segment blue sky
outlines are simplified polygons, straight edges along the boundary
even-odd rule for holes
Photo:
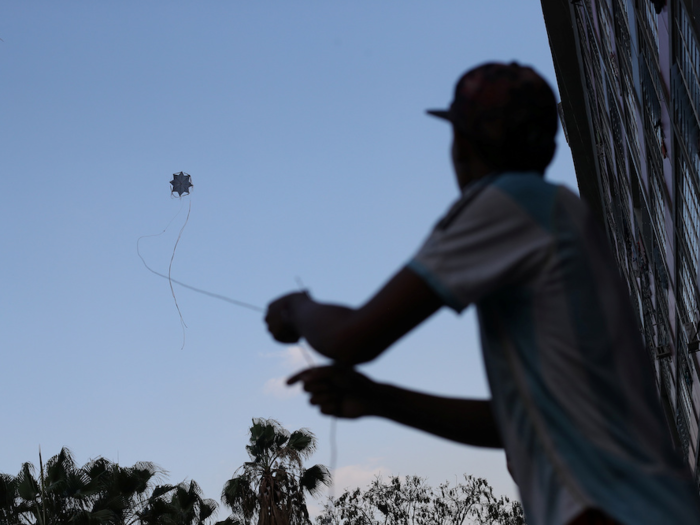
[[[151,267],[166,274],[176,239],[191,203],[191,214],[175,255],[171,274],[177,280],[259,306],[296,287],[299,277],[317,299],[358,306],[410,257],[457,193],[449,161],[450,128],[423,111],[449,104],[455,80],[467,69],[487,60],[518,61],[535,66],[555,87],[555,79],[539,2],[293,0],[64,2],[6,0],[0,6],[0,168],[3,179],[0,279],[0,381],[4,420],[0,472],[16,473],[24,461],[36,462],[39,445],[47,456],[68,445],[81,463],[99,455],[128,465],[139,460],[154,461],[170,472],[170,482],[195,478],[209,497],[217,497],[224,483],[246,458],[244,446],[252,417],[273,417],[291,429],[307,426],[319,436],[319,449],[311,462],[330,463],[329,420],[315,413],[297,391],[281,388],[282,379],[305,364],[297,349],[277,345],[265,333],[261,315],[175,286],[176,297],[187,326],[185,344],[168,282],[148,272],[135,253],[139,236],[167,232],[141,240],[141,252]],[[500,494],[515,495],[502,454],[460,446],[383,421],[372,419],[338,423],[338,478],[341,485],[368,482],[375,473],[426,476],[433,485],[465,473],[485,476]],[[444,310],[363,370],[379,380],[453,396],[488,397],[472,308],[460,317]],[[558,152],[548,178],[576,187],[570,151],[560,135]],[[192,174],[194,189],[183,201],[170,197],[168,180],[179,170]]]

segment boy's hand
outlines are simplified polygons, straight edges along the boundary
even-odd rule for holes
[[[269,304],[265,318],[268,330],[275,340],[284,343],[295,343],[299,341],[300,335],[295,325],[293,318],[293,309],[296,302],[303,299],[309,299],[307,292],[296,292],[280,297]]]
[[[365,376],[356,372],[351,368],[334,365],[307,369],[289,378],[286,384],[291,385],[301,381],[304,385],[304,390],[310,393],[310,404],[318,406],[323,414],[352,419],[376,413],[375,408],[377,401],[377,384]]]

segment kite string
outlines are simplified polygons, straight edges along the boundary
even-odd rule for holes
[[[156,275],[163,278],[168,279],[171,284],[173,283],[201,294],[227,302],[231,304],[259,312],[264,312],[265,310],[261,307],[233,299],[223,295],[210,292],[184,283],[172,278],[170,274],[166,275],[158,272],[149,266],[140,252],[140,240],[147,237],[153,237],[158,236],[165,232],[177,216],[177,214],[170,222],[163,231],[157,234],[141,236],[137,241],[137,254],[140,259],[147,270]]]
[[[245,308],[260,312],[266,312],[263,308],[218,294],[194,287],[171,278],[171,272],[172,264],[176,249],[185,226],[188,222],[191,210],[191,203],[190,201],[187,218],[180,231],[174,248],[169,267],[168,275],[162,274],[150,268],[141,254],[139,244],[141,239],[145,237],[151,237],[160,235],[165,232],[180,212],[173,217],[164,230],[158,234],[144,236],[137,238],[137,254],[146,268],[155,275],[169,280],[171,290],[183,327],[183,349],[184,345],[185,332],[184,330],[185,324],[176,299],[172,283],[174,283],[199,293],[205,295]],[[330,460],[331,484],[329,488],[329,498],[334,499],[334,488],[333,477],[336,469],[337,457],[337,418],[332,416],[330,431]],[[301,352],[309,367],[315,367],[316,365],[307,343],[301,339],[299,346]],[[303,292],[306,290],[300,278],[296,277],[297,283]]]
[[[163,230],[157,234],[145,235],[142,236],[137,239],[137,254],[138,252],[138,246],[141,239],[150,237],[154,237],[159,236],[166,232],[170,226],[180,214],[184,206],[184,201],[181,200],[181,204],[180,207],[176,213],[171,219]]]
[[[188,223],[191,211],[191,199],[189,202],[186,220],[181,228],[173,249],[168,270],[168,278],[171,291],[180,319],[182,329],[183,339],[181,350],[184,349],[186,338],[186,330],[187,326],[182,315],[174,290],[171,276],[173,263],[177,247],[180,241],[183,231]]]

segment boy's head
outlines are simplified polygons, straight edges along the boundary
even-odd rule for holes
[[[509,64],[487,63],[470,70],[461,77],[456,86],[454,100],[448,110],[428,110],[429,114],[448,120],[452,123],[456,134],[467,140],[486,163],[496,170],[533,171],[543,172],[554,156],[558,116],[555,96],[547,82],[532,69],[513,62]]]

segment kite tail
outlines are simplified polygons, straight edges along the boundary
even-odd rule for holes
[[[185,330],[187,326],[182,315],[174,290],[171,275],[172,266],[176,251],[183,232],[189,220],[191,209],[191,200],[189,203],[187,216],[185,222],[181,228],[175,244],[173,250],[168,270],[168,278],[171,291],[180,319],[182,328],[183,338],[183,343],[181,349],[184,349],[186,338],[186,334]]]
[[[171,278],[170,275],[166,275],[158,272],[149,266],[140,252],[140,240],[144,238],[158,236],[165,232],[172,221],[172,220],[164,230],[158,234],[141,236],[137,240],[137,254],[140,259],[147,270],[156,275],[163,278],[168,279],[170,283],[174,283],[178,285],[204,295],[227,302],[231,304],[259,312],[265,312],[265,309],[255,305],[241,301],[236,300],[226,296],[201,289]]]

